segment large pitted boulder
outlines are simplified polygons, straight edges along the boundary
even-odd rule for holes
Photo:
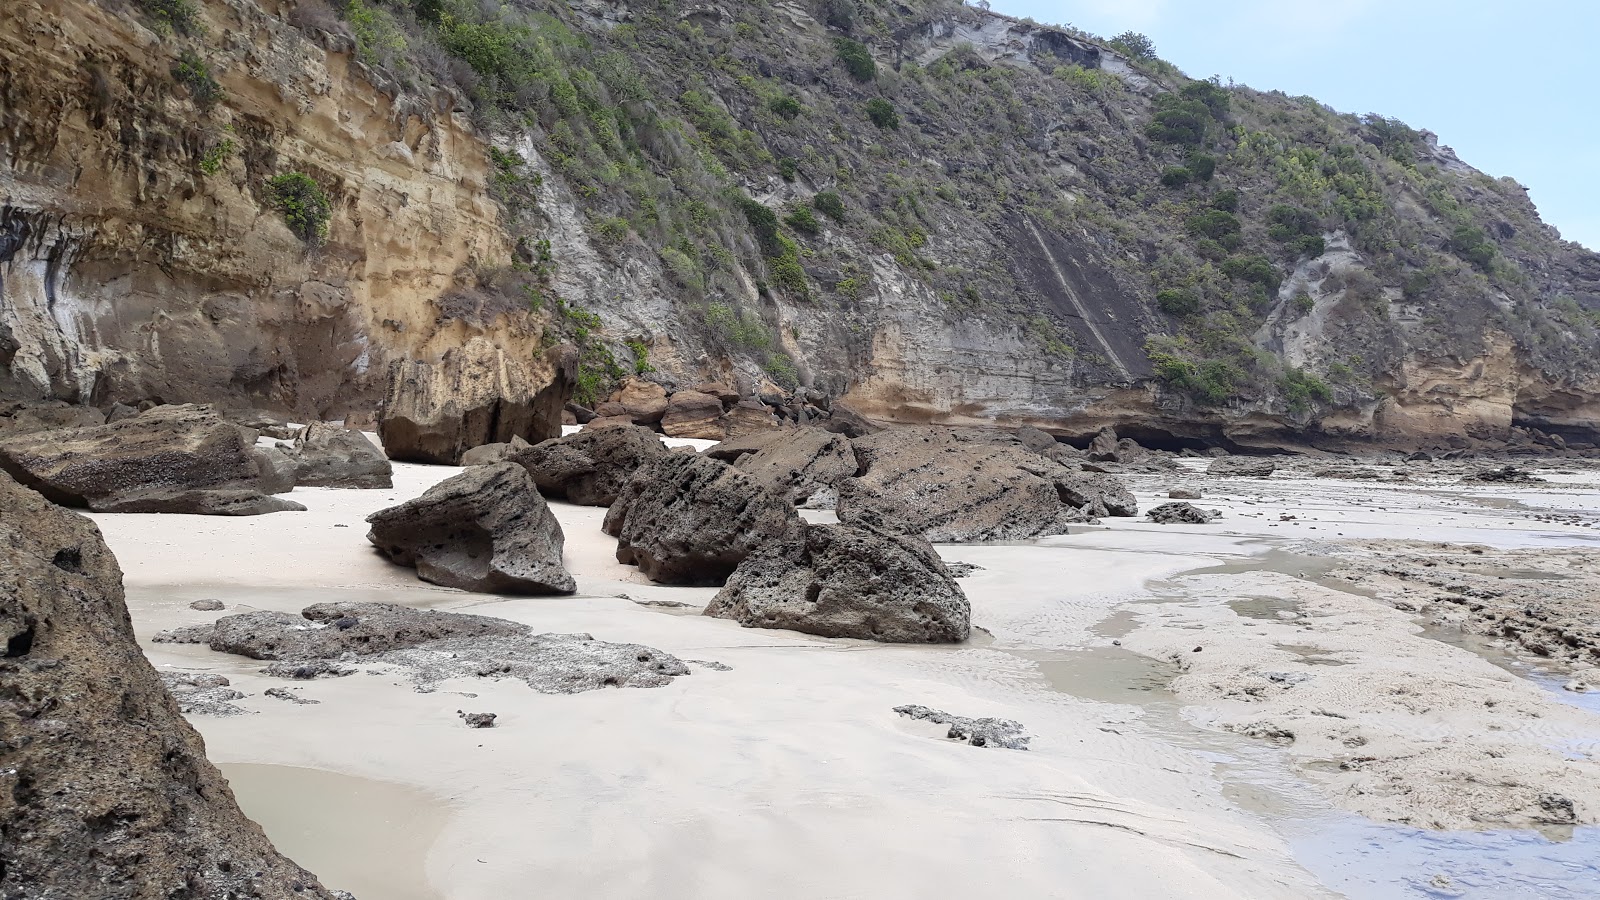
[[[1207,475],[1229,477],[1269,477],[1276,469],[1276,464],[1271,458],[1265,457],[1235,456],[1223,456],[1215,459],[1207,466]]]
[[[1071,471],[1014,443],[996,443],[991,436],[928,428],[883,431],[853,441],[864,473],[839,483],[838,517],[841,523],[860,525],[893,534],[913,535],[937,542],[969,542],[1022,539],[1065,532],[1069,525],[1097,515],[1132,515],[1137,511],[1133,499],[1113,477]]]
[[[475,592],[515,594],[554,594],[575,592],[576,584],[561,562],[565,535],[526,471],[516,464],[504,463],[472,468],[431,488],[421,497],[368,516],[369,539],[379,552],[397,564],[416,567],[419,578],[433,583]]]
[[[391,666],[425,690],[451,679],[472,677],[515,678],[543,693],[571,693],[615,687],[657,688],[690,671],[681,660],[648,646],[600,642],[587,634],[536,634],[526,625],[496,618],[379,603],[341,602],[307,606],[299,616],[275,612],[255,612],[224,617],[211,624],[158,633],[155,642],[207,644],[212,650],[276,662],[262,671],[280,677],[314,677],[318,671],[339,671],[345,667],[322,661],[359,659],[365,667],[375,665]]]
[[[636,424],[645,425],[654,424],[661,421],[669,406],[667,391],[663,386],[637,377],[628,377],[610,398],[610,402],[620,405],[625,414]]]
[[[481,336],[445,353],[439,363],[403,360],[391,363],[388,386],[378,429],[386,453],[392,460],[458,465],[465,451],[484,444],[509,442],[515,435],[534,443],[560,435],[562,410],[570,398],[577,373],[576,353],[569,345],[552,348],[543,358],[527,362],[515,358]]]
[[[797,505],[816,505],[808,502],[820,494],[834,491],[841,480],[858,475],[858,463],[853,446],[847,437],[818,428],[802,427],[763,432],[725,441],[705,451],[706,455],[730,463],[768,486],[786,492]]]
[[[798,535],[802,523],[787,498],[725,463],[696,454],[670,452],[649,460],[628,481],[604,518],[604,532],[619,539],[617,561],[635,565],[651,580],[663,583],[691,585],[721,585],[744,559],[764,543]]]
[[[866,529],[837,525],[805,525],[801,533],[789,539],[770,542],[743,561],[705,611],[706,615],[732,619],[747,627],[786,629],[825,636],[905,643],[963,642],[970,635],[970,604],[929,543],[921,538],[885,535]]]
[[[662,431],[669,436],[688,439],[723,440],[727,434],[722,422],[723,406],[720,398],[710,394],[693,391],[678,391],[671,395],[667,409],[661,420]]]
[[[179,405],[155,407],[136,417],[110,424],[77,429],[38,432],[0,439],[0,468],[55,502],[102,512],[157,512],[228,515],[249,515],[288,510],[304,510],[301,505],[263,494],[262,487],[274,488],[268,462],[255,452],[255,433],[224,420],[208,407]]]
[[[334,900],[316,878],[277,853],[259,827],[240,811],[225,779],[206,759],[202,739],[186,721],[137,644],[123,596],[121,571],[92,521],[61,509],[0,473],[0,675],[6,697],[0,703],[0,786],[0,897],[13,898],[117,898],[121,900],[167,900],[174,897],[300,898]]]
[[[360,431],[323,423],[312,423],[298,433],[288,451],[295,462],[296,484],[304,486],[374,489],[392,487],[392,464],[382,451]]]
[[[580,505],[610,506],[634,472],[647,461],[668,452],[658,435],[646,428],[619,423],[586,428],[575,434],[543,442],[512,454],[509,460],[525,468],[533,478],[540,492],[548,497],[561,498]]]

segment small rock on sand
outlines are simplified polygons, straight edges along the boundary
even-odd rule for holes
[[[320,701],[313,699],[301,697],[284,688],[272,688],[265,691],[265,695],[299,705],[312,705],[319,704]]]
[[[893,708],[895,712],[907,718],[929,721],[949,726],[948,738],[962,741],[976,747],[994,747],[1017,750],[1027,750],[1031,738],[1020,723],[1009,719],[981,718],[975,719],[952,715],[941,711],[918,705],[906,705]]]
[[[225,605],[221,601],[214,599],[203,599],[195,601],[190,604],[191,609],[199,611],[217,611],[225,609]]]
[[[456,712],[468,728],[483,729],[495,727],[495,722],[498,714],[492,712],[470,713],[460,710]]]
[[[1207,524],[1219,516],[1221,512],[1208,512],[1198,508],[1187,502],[1171,502],[1151,509],[1148,513],[1150,521],[1160,524]]]
[[[1198,500],[1202,498],[1203,494],[1199,489],[1187,487],[1177,487],[1169,490],[1168,494],[1168,498],[1172,500]]]

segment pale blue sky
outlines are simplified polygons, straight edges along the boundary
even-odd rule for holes
[[[1343,112],[1384,114],[1434,132],[1466,162],[1494,176],[1510,175],[1528,187],[1545,221],[1558,227],[1564,237],[1600,250],[1600,4],[1600,0],[1172,0],[993,0],[994,10],[1054,24],[1068,23],[1106,38],[1129,29],[1150,35],[1160,55],[1194,77],[1223,76],[1258,89],[1310,95]]]

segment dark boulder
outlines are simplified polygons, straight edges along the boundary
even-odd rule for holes
[[[635,471],[647,461],[668,452],[658,435],[649,429],[621,422],[614,425],[590,426],[575,434],[543,442],[513,453],[508,460],[527,470],[541,493],[548,497],[564,499],[580,505],[610,506]]]
[[[725,463],[696,454],[667,452],[646,462],[631,477],[608,512],[603,526],[606,533],[619,539],[617,561],[635,565],[651,580],[663,583],[693,585],[721,585],[745,558],[766,542],[789,538],[799,533],[801,522],[787,498]]]
[[[705,615],[731,619],[747,627],[785,629],[824,636],[906,643],[941,643],[966,641],[970,633],[970,608],[967,598],[929,543],[919,538],[889,535],[842,525],[806,525],[798,535],[767,543],[741,563],[705,611]]]
[[[392,465],[382,450],[360,431],[323,423],[312,423],[298,433],[288,451],[295,464],[296,484],[303,486],[372,489],[392,487]]]
[[[536,594],[573,593],[576,583],[561,563],[565,535],[526,470],[510,462],[472,468],[433,487],[421,497],[368,516],[371,529],[368,538],[381,554],[397,564],[416,567],[419,578],[436,584],[483,593]]]
[[[1160,505],[1147,512],[1150,521],[1160,524],[1207,524],[1219,515],[1201,509],[1186,502],[1173,502]]]
[[[705,451],[706,455],[730,463],[769,487],[785,492],[798,505],[805,505],[821,491],[835,489],[841,480],[857,475],[859,465],[852,443],[845,436],[817,428],[801,427],[750,435],[725,441]]]

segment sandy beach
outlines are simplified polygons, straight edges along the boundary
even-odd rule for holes
[[[1587,697],[1519,671],[1513,651],[1444,641],[1348,569],[1363,551],[1405,541],[1479,545],[1505,552],[1592,547],[1600,540],[1600,471],[1579,469],[1539,486],[1462,486],[1447,478],[1392,485],[1317,478],[1216,479],[1194,472],[1126,478],[1146,509],[1180,482],[1205,489],[1200,506],[1225,513],[1209,526],[1165,526],[1125,519],[1027,543],[939,547],[945,559],[983,567],[960,582],[973,603],[974,640],[956,647],[898,647],[759,630],[696,614],[716,590],[657,586],[615,561],[600,509],[555,503],[578,596],[506,599],[435,588],[371,552],[363,519],[459,471],[397,464],[394,490],[295,490],[308,512],[241,518],[95,515],[123,567],[136,632],[157,669],[221,672],[245,695],[246,716],[191,716],[242,802],[289,856],[358,898],[921,897],[938,894],[1049,897],[1594,896],[1593,823],[1600,818],[1600,716]],[[692,674],[661,688],[541,695],[517,680],[458,679],[425,693],[390,675],[287,683],[259,674],[260,663],[195,646],[149,643],[155,632],[253,608],[296,612],[313,602],[373,600],[493,615],[555,632],[652,645],[689,662]],[[1027,752],[967,746],[892,711],[904,703],[1021,722],[1034,739]],[[463,728],[457,711],[498,713],[491,730]],[[195,612],[190,602],[221,599],[226,612]],[[264,695],[277,686],[314,705]]]

